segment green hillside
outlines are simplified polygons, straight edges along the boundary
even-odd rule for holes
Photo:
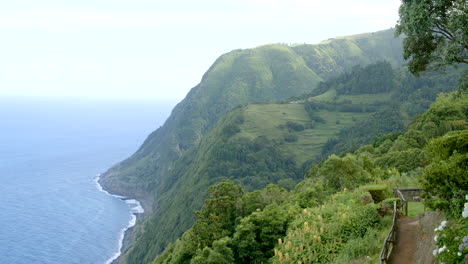
[[[367,64],[385,59],[397,67],[402,63],[401,52],[401,39],[393,39],[393,30],[388,30],[347,38],[342,38],[315,45],[288,46],[284,45],[268,45],[246,50],[235,50],[220,57],[206,73],[199,84],[191,90],[185,99],[175,107],[171,115],[163,126],[148,136],[138,151],[128,159],[117,164],[102,176],[100,182],[110,192],[140,199],[153,208],[143,224],[139,224],[133,245],[121,258],[121,263],[148,263],[172,241],[192,224],[195,218],[189,213],[202,205],[203,197],[199,197],[216,178],[211,177],[215,172],[201,159],[209,154],[210,146],[217,146],[216,140],[211,140],[208,136],[215,137],[214,126],[226,112],[239,105],[256,102],[272,102],[311,92],[321,81],[329,78],[335,74],[348,71],[356,64]],[[284,161],[280,167],[265,165],[267,169],[264,173],[276,170],[275,183],[281,179],[296,178],[302,173],[301,163],[308,158],[298,152],[294,154],[283,153],[273,140],[267,140],[257,156],[272,149],[278,149],[278,159]],[[319,135],[332,127],[323,126],[322,130],[298,132],[299,133]],[[252,182],[250,188],[263,187],[268,178],[258,183]],[[255,143],[245,142],[247,149],[255,149]],[[344,128],[349,122],[344,120],[335,128]],[[302,151],[321,148],[313,144]],[[329,114],[338,118],[341,113]],[[292,142],[289,148],[294,149]],[[356,114],[357,121],[360,115]]]
[[[335,91],[333,98],[325,102],[319,101],[307,95],[301,96],[307,100],[285,100],[281,103],[253,104],[238,107],[223,116],[201,141],[199,145],[175,163],[175,176],[172,180],[161,183],[159,188],[165,193],[159,197],[160,214],[156,213],[157,217],[147,220],[143,234],[138,238],[137,243],[146,246],[158,246],[154,241],[174,234],[174,230],[187,230],[195,220],[195,215],[187,213],[201,207],[204,198],[203,194],[208,187],[224,179],[231,179],[248,191],[260,189],[272,183],[288,189],[294,187],[303,177],[305,168],[314,160],[319,160],[323,155],[324,151],[343,130],[352,129],[362,134],[352,138],[354,143],[358,138],[365,143],[371,140],[380,133],[401,130],[408,118],[415,114],[409,112],[405,105],[415,103],[419,105],[422,96],[410,101],[419,91],[418,86],[409,88],[398,83],[401,75],[408,76],[405,71],[392,69],[389,63],[382,62],[357,68],[350,74],[345,73],[336,77],[342,83],[332,80],[319,84]],[[435,98],[437,93],[444,90],[453,89],[450,74],[444,76],[433,73],[426,91],[431,98]],[[387,84],[378,89],[371,85],[375,80],[360,81],[355,86],[349,85],[347,93],[338,88],[343,83],[353,83],[365,74],[374,76],[374,79],[387,80]],[[420,78],[419,83],[429,82],[429,79]],[[374,93],[369,94],[365,87],[370,87]],[[143,248],[141,253],[146,254],[149,248]],[[365,121],[366,126],[355,128]],[[134,248],[135,252],[141,248]]]
[[[241,138],[255,138],[260,136],[264,136],[269,139],[285,143],[281,144],[281,149],[292,154],[297,164],[301,165],[308,160],[315,159],[319,157],[323,146],[330,137],[335,134],[341,129],[349,127],[359,121],[363,120],[371,114],[369,113],[359,113],[332,111],[317,111],[317,116],[327,121],[323,123],[313,123],[305,109],[304,104],[255,104],[247,106],[244,113],[245,121],[241,126],[241,132],[235,136]],[[288,136],[291,137],[288,141]]]
[[[373,142],[341,157],[333,155],[309,168],[305,178],[290,191],[271,184],[260,190],[248,192],[233,182],[221,179],[208,189],[209,194],[201,210],[196,212],[197,219],[194,225],[156,259],[153,264],[245,263],[378,263],[380,250],[391,224],[390,207],[393,202],[391,188],[423,186],[428,193],[429,207],[453,213],[454,228],[463,233],[468,223],[460,217],[468,182],[466,170],[468,135],[468,95],[458,96],[453,93],[440,95],[430,109],[413,120],[405,132],[382,135]],[[456,254],[459,241],[450,241],[456,263],[463,263],[463,256]],[[255,105],[254,115],[264,115]],[[447,236],[456,236],[447,230]],[[298,109],[287,106],[293,112]],[[252,111],[248,106],[245,112]],[[241,135],[249,135],[242,132],[237,132]],[[441,177],[448,181],[439,181]],[[273,105],[277,110],[279,105]]]

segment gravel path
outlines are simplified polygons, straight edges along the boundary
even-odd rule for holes
[[[396,246],[394,250],[395,254],[393,255],[392,262],[394,264],[415,264],[416,243],[418,235],[418,231],[419,219],[418,217],[409,218],[403,215],[398,221],[398,240]]]

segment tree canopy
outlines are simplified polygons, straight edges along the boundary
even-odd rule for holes
[[[426,70],[428,66],[444,66],[462,63],[467,65],[468,61],[468,6],[466,0],[403,0],[399,10],[400,18],[396,27],[396,36],[403,34],[407,37],[403,40],[404,54],[404,58],[409,59],[408,66],[410,71],[416,74]]]

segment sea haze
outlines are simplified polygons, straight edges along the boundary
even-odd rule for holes
[[[132,220],[131,209],[136,206],[99,191],[95,182],[95,177],[117,162],[126,158],[136,151],[148,134],[163,124],[174,104],[147,100],[47,98],[35,98],[27,97],[19,98],[5,97],[0,99],[0,221],[2,225],[0,233],[0,263],[57,264],[103,264],[118,252],[121,232]]]

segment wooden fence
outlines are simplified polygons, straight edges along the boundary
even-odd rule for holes
[[[391,228],[389,233],[384,243],[380,256],[380,264],[384,264],[389,263],[394,248],[397,240],[398,225],[398,221],[399,211],[401,211],[406,215],[408,215],[408,200],[413,201],[417,196],[419,200],[421,195],[422,189],[418,188],[405,188],[403,189],[394,189],[394,196],[400,198],[400,207],[397,206],[397,201],[394,201],[394,209],[393,220]]]
[[[394,205],[393,203],[394,209],[393,220],[391,228],[389,233],[386,238],[385,242],[380,255],[380,264],[390,263],[389,262],[390,258],[396,242],[397,240],[397,231],[398,215],[399,213],[397,205],[397,201],[394,201]]]
[[[398,188],[397,190],[396,188],[396,193],[398,198],[400,199],[401,207],[402,212],[407,216],[408,214],[408,202],[405,197]]]

